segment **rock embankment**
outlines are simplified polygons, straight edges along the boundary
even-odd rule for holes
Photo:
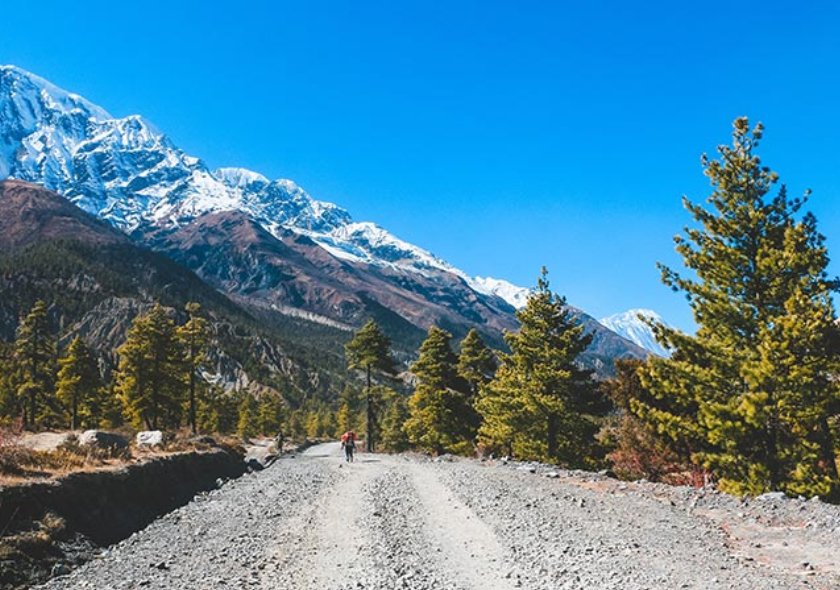
[[[239,477],[246,469],[241,457],[231,452],[219,449],[214,451],[181,453],[157,457],[116,470],[77,472],[56,480],[0,487],[0,588],[16,588],[31,582],[45,579],[51,574],[64,572],[88,559],[97,549],[114,543],[145,527],[157,517],[189,502],[197,493],[217,487],[217,480]]]

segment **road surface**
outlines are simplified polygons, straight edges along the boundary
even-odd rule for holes
[[[48,589],[211,588],[249,588],[281,590],[406,589],[476,590],[541,589],[775,589],[840,587],[840,511],[822,503],[775,499],[745,503],[721,494],[646,484],[627,484],[596,475],[552,470],[546,467],[460,460],[431,460],[425,457],[358,454],[355,464],[343,464],[338,443],[317,446],[294,458],[284,458],[264,471],[233,480],[159,520],[70,574],[50,581]]]

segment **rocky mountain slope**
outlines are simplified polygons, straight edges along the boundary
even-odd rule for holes
[[[333,204],[315,200],[291,180],[270,180],[255,172],[239,168],[210,169],[203,161],[182,151],[168,137],[140,116],[116,118],[87,100],[13,66],[0,66],[0,178],[8,176],[40,184],[68,198],[72,203],[186,265],[223,292],[250,305],[335,326],[356,326],[369,316],[382,321],[400,348],[411,350],[431,324],[438,324],[459,336],[476,326],[492,344],[500,345],[503,331],[515,328],[514,307],[523,305],[527,290],[493,278],[473,278],[425,250],[397,238],[372,222],[354,222],[348,212]],[[597,336],[584,362],[608,373],[615,357],[646,355],[645,351],[581,313],[581,318]]]
[[[0,182],[0,340],[13,340],[19,318],[40,298],[50,303],[50,318],[62,340],[66,341],[78,334],[87,338],[105,360],[113,360],[113,350],[121,344],[132,319],[158,301],[169,307],[182,310],[188,301],[199,301],[210,319],[214,335],[208,379],[226,387],[239,386],[249,388],[273,387],[293,400],[304,395],[322,395],[343,378],[343,359],[337,354],[331,358],[318,351],[317,369],[306,361],[317,353],[290,347],[286,332],[324,330],[321,326],[310,327],[305,320],[295,319],[303,325],[284,326],[259,320],[248,310],[235,303],[181,265],[164,256],[137,245],[120,231],[79,209],[57,194],[25,182],[6,180]]]

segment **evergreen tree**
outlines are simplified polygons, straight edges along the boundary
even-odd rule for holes
[[[150,430],[162,427],[177,427],[180,423],[182,401],[185,387],[183,376],[183,352],[175,324],[161,304],[156,304],[149,312],[136,318],[129,329],[125,343],[118,350],[119,364],[116,376],[117,390],[129,415],[136,425],[143,425]]]
[[[102,383],[97,360],[93,352],[81,338],[77,336],[68,347],[66,355],[58,361],[60,366],[56,387],[56,395],[58,399],[65,407],[69,414],[69,426],[72,431],[83,425],[89,427],[94,427],[98,426],[103,413]]]
[[[505,339],[512,352],[501,355],[501,365],[493,380],[486,385],[476,405],[484,420],[480,430],[480,438],[485,445],[523,457],[580,466],[586,463],[596,427],[592,416],[602,401],[589,371],[581,368],[577,363],[579,355],[589,346],[591,338],[565,305],[565,300],[550,290],[546,272],[544,268],[536,288],[529,298],[525,307],[516,313],[521,327],[519,332],[506,334]]]
[[[660,342],[676,350],[671,359],[654,359],[643,376],[645,384],[664,407],[639,406],[640,412],[676,441],[690,445],[695,460],[714,472],[722,489],[736,493],[757,494],[772,490],[837,499],[840,492],[835,453],[828,420],[838,404],[835,312],[831,297],[839,283],[827,277],[828,254],[813,215],[800,213],[808,197],[789,199],[784,186],[771,195],[779,176],[763,165],[754,151],[764,131],[760,124],[751,129],[746,117],[735,120],[732,145],[718,147],[719,161],[703,157],[705,172],[714,187],[706,206],[683,200],[697,225],[676,238],[676,246],[691,274],[689,278],[661,265],[665,284],[686,294],[698,327],[695,337],[661,326],[655,326]]]
[[[382,422],[381,440],[383,448],[387,451],[397,453],[405,451],[410,447],[410,442],[404,427],[409,418],[409,409],[405,397],[393,391],[389,391],[385,396],[385,410]]]
[[[368,452],[373,452],[378,429],[377,422],[377,412],[372,385],[372,378],[374,373],[393,374],[395,370],[395,364],[390,351],[390,341],[373,320],[369,320],[354,336],[345,346],[345,354],[349,369],[364,371],[366,378],[366,446]]]
[[[471,397],[475,398],[482,387],[494,377],[498,365],[494,354],[485,344],[477,330],[473,328],[467,334],[461,343],[457,369],[459,374],[469,385]]]
[[[339,397],[339,408],[336,415],[336,428],[335,435],[340,437],[344,433],[351,430],[358,432],[360,423],[358,412],[359,408],[359,400],[357,391],[348,385],[343,390]]]
[[[238,410],[237,433],[244,441],[258,435],[258,402],[251,393],[247,392],[242,396]]]
[[[283,401],[279,394],[271,392],[265,392],[259,400],[257,422],[259,432],[265,435],[275,436],[281,431],[284,419],[285,409]]]
[[[238,410],[240,399],[232,392],[227,392],[215,385],[211,385],[199,391],[198,400],[197,418],[199,429],[205,432],[232,433],[236,431],[238,422]]]
[[[417,380],[417,387],[409,402],[410,415],[404,427],[411,443],[425,450],[439,454],[446,452],[465,454],[471,449],[471,442],[475,435],[475,418],[466,393],[466,383],[459,377],[457,369],[458,359],[450,346],[451,334],[433,325],[420,348],[418,360],[410,367]]]
[[[41,414],[50,415],[57,405],[54,399],[54,367],[56,356],[55,338],[50,329],[46,302],[39,300],[22,320],[18,329],[15,345],[15,356],[19,371],[21,381],[18,387],[18,394],[24,410],[24,422],[27,428],[34,429]]]
[[[185,369],[187,374],[189,401],[189,421],[193,434],[197,434],[197,403],[196,390],[201,366],[205,359],[209,337],[209,333],[207,320],[199,316],[200,304],[190,301],[186,306],[189,317],[188,321],[178,329],[178,334],[183,344],[185,357]]]
[[[14,347],[13,343],[8,343],[0,342],[0,417],[4,421],[22,416],[23,412],[22,404],[19,395],[19,388],[21,381],[19,368],[15,360]]]
[[[658,433],[656,426],[639,416],[635,409],[640,404],[657,407],[658,402],[641,383],[640,373],[645,367],[645,362],[637,359],[620,359],[616,361],[616,376],[600,383],[602,391],[614,404],[616,412],[606,421],[597,438],[608,450],[607,458],[616,474],[622,478],[635,480],[643,478],[653,481],[661,481],[666,478],[683,483],[692,483],[685,480],[685,474],[693,472],[687,448],[678,448],[669,438]]]

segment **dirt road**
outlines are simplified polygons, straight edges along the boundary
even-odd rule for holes
[[[51,581],[48,588],[253,588],[301,590],[376,589],[506,590],[514,588],[623,589],[742,589],[840,588],[840,510],[820,503],[771,498],[747,503],[721,495],[647,484],[626,484],[594,475],[549,470],[545,467],[470,461],[433,461],[420,457],[358,454],[355,464],[342,464],[338,444],[316,446],[297,458],[282,459],[266,470],[229,483],[159,520],[71,574]]]

